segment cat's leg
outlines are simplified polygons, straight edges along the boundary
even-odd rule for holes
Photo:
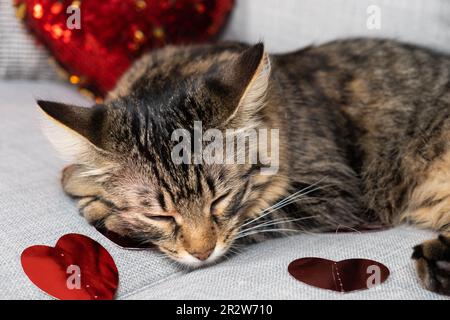
[[[113,204],[106,200],[103,195],[104,191],[98,183],[91,177],[83,175],[83,171],[80,165],[73,164],[68,166],[63,169],[61,181],[64,191],[69,195],[78,201],[77,206],[80,213],[82,215],[92,224],[98,221],[105,219],[110,213],[113,207]]]
[[[450,295],[450,234],[446,235],[441,235],[436,239],[427,241],[415,247],[412,257],[415,261],[416,269],[419,278],[423,286],[429,290],[443,294]]]
[[[409,214],[409,221],[421,226],[438,231],[444,232],[436,239],[426,241],[419,245],[415,246],[412,256],[415,262],[416,272],[421,284],[427,289],[442,294],[450,295],[450,217],[450,204],[447,198],[439,201],[427,208],[422,208],[419,216],[417,211]],[[417,218],[421,216],[421,220],[412,220]]]
[[[442,234],[436,239],[427,241],[415,247],[412,256],[414,260],[418,277],[423,286],[429,290],[443,294],[450,295],[450,152],[446,152],[448,153],[434,162],[426,173],[425,179],[413,189],[409,201],[409,207],[405,211],[401,217],[402,220],[423,228],[435,230]]]

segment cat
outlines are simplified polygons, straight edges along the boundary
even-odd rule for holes
[[[79,211],[90,223],[98,224],[115,233],[154,245],[174,260],[191,267],[204,266],[220,260],[234,245],[255,242],[286,233],[331,231],[340,228],[360,229],[370,226],[393,226],[405,223],[441,232],[439,237],[414,247],[413,256],[420,281],[428,290],[450,295],[450,57],[427,49],[383,39],[351,39],[336,41],[285,54],[268,54],[261,43],[252,46],[233,42],[176,47],[169,46],[144,55],[129,68],[103,103],[88,108],[48,101],[36,102],[54,125],[48,137],[74,162],[63,170],[62,185],[65,192],[78,200]],[[171,159],[174,145],[172,133],[181,127],[193,131],[193,121],[201,121],[205,129],[273,128],[279,130],[278,156],[279,164],[275,174],[262,174],[263,163],[199,164],[175,164]],[[266,146],[270,154],[276,146]],[[240,151],[249,154],[250,148]]]

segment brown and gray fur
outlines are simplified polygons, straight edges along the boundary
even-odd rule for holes
[[[65,192],[79,200],[80,211],[90,222],[101,224],[111,231],[142,241],[152,243],[175,260],[194,266],[215,261],[236,243],[258,241],[290,229],[301,231],[327,231],[339,228],[360,228],[372,225],[395,225],[406,223],[442,232],[442,236],[416,247],[413,255],[421,282],[430,290],[450,295],[450,237],[450,61],[449,57],[426,49],[386,40],[355,39],[334,42],[282,55],[268,55],[261,44],[252,47],[237,43],[165,48],[145,55],[130,68],[104,103],[89,109],[43,101],[38,102],[43,111],[64,128],[67,135],[55,143],[75,157],[74,164],[64,169],[62,182]],[[268,177],[260,174],[261,165],[175,165],[170,159],[170,152],[174,145],[170,135],[176,128],[192,128],[194,120],[201,120],[205,128],[276,128],[280,130],[280,166],[277,174]],[[300,189],[302,195],[271,212],[266,209]],[[242,231],[250,227],[256,232]]]

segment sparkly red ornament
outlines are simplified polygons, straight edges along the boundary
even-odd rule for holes
[[[217,34],[224,23],[233,5],[234,0],[70,0],[14,0],[17,10],[17,15],[24,20],[29,29],[50,51],[55,58],[67,72],[70,82],[92,91],[97,94],[103,95],[113,88],[117,80],[134,60],[147,50],[169,44],[181,44],[202,42]]]
[[[54,297],[63,300],[108,300],[113,299],[118,286],[118,271],[113,259],[106,249],[97,242],[84,235],[78,234],[66,234],[59,239],[54,247],[39,245],[32,246],[27,248],[22,252],[21,259],[22,266],[24,271],[31,281],[42,290]]]
[[[320,288],[341,292],[341,293],[359,290],[369,289],[386,281],[390,273],[388,268],[380,262],[366,259],[349,259],[336,262],[331,260],[314,257],[308,257],[295,260],[289,264],[288,271],[294,278],[309,285]]]

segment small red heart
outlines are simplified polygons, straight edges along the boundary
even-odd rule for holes
[[[376,285],[383,283],[388,277],[390,273],[388,268],[381,263],[372,260],[364,259],[351,259],[335,262],[335,261],[314,257],[308,257],[295,260],[289,264],[288,269],[289,273],[296,279],[309,285],[320,288],[342,292],[347,292],[368,289]]]
[[[21,258],[22,268],[31,281],[42,290],[55,298],[63,300],[108,300],[113,299],[118,286],[118,271],[113,259],[106,249],[97,242],[84,235],[78,234],[66,234],[59,239],[54,247],[39,245],[28,247],[22,253]]]

